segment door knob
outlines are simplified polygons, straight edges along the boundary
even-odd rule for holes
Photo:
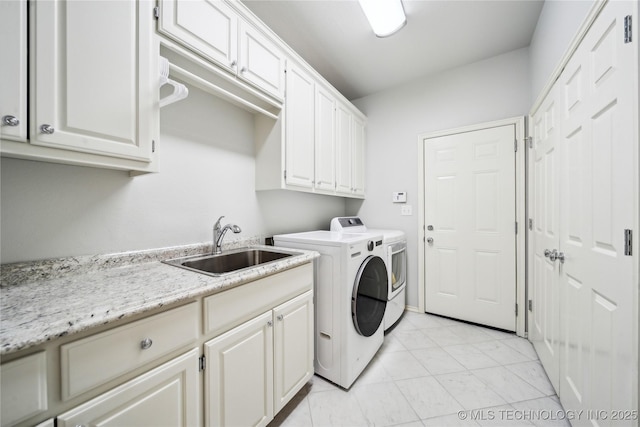
[[[559,258],[559,254],[556,249],[551,250],[547,249],[545,249],[544,254],[544,256],[550,259],[550,261],[555,262],[557,258],[558,260]],[[560,253],[562,258],[561,262],[564,262],[564,254]]]

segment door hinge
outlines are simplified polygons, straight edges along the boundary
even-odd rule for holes
[[[206,368],[206,357],[203,355],[199,358],[198,363],[198,367],[199,371],[204,371]]]
[[[624,43],[628,43],[632,42],[632,17],[631,15],[627,15],[624,19]]]
[[[286,181],[287,177],[287,172],[288,171],[284,170],[284,178]]]
[[[516,220],[515,225],[515,234],[518,234],[518,223]]]
[[[514,141],[514,152],[517,152],[518,150],[518,141],[516,138]]]
[[[624,252],[625,256],[631,256],[632,254],[632,230],[628,229],[624,229]]]
[[[518,314],[518,305],[516,302],[515,307],[515,315],[517,318]]]
[[[529,146],[529,148],[533,148],[533,138],[530,136],[528,136],[524,138],[525,142],[525,144],[528,144]]]
[[[528,221],[528,226],[529,230],[533,230],[533,219],[530,218]]]
[[[152,153],[155,153],[155,140],[152,140]]]
[[[533,303],[531,299],[529,300],[528,301],[528,310],[531,311],[533,310]]]
[[[155,19],[159,19],[159,8],[157,5],[153,10],[153,14]]]

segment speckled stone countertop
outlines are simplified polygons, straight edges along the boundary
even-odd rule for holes
[[[162,260],[186,256],[210,253],[211,246],[193,245],[183,247],[89,257],[79,257],[28,263],[7,264],[0,266],[0,355],[11,353],[58,338],[167,305],[222,291],[243,283],[255,280],[311,261],[319,255],[314,251],[291,250],[300,254],[243,271],[217,277],[213,277],[162,263]],[[257,245],[247,242],[253,247],[269,249],[285,249]],[[241,246],[248,246],[246,240]]]

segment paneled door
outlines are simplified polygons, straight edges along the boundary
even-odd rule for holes
[[[529,338],[534,346],[554,388],[558,391],[559,375],[559,300],[557,263],[552,260],[551,251],[559,247],[559,208],[558,193],[559,159],[557,147],[561,136],[558,121],[561,100],[559,88],[554,87],[540,108],[532,118],[533,138],[532,163],[532,176],[530,186],[530,205],[532,209],[530,231],[533,241],[532,262],[529,268],[533,270],[533,279],[529,283],[529,297],[534,303],[534,308],[530,316]]]
[[[426,231],[425,264],[425,307],[428,312],[514,331],[516,327],[516,191],[514,142],[517,137],[513,124],[424,139],[425,171],[424,193]]]
[[[637,277],[634,284],[634,259],[626,238],[638,222],[638,136],[637,131],[638,115],[638,46],[636,40],[629,40],[625,26],[626,17],[637,16],[638,2],[610,1],[605,4],[568,61],[555,84],[533,117],[534,144],[530,184],[533,228],[531,236],[533,249],[530,297],[533,306],[529,324],[529,335],[564,408],[584,415],[572,421],[572,425],[637,425],[637,418],[612,420],[619,411],[637,411]]]
[[[624,17],[633,14],[634,2],[610,1],[601,12],[558,80],[565,102],[562,112],[562,173],[555,185],[560,188],[560,251],[563,256],[558,259],[559,287],[561,294],[560,320],[563,333],[560,361],[560,398],[567,409],[609,411],[633,408],[633,372],[637,373],[637,362],[633,362],[633,301],[635,297],[633,279],[633,257],[625,255],[625,231],[634,228],[634,201],[637,196],[634,169],[634,147],[638,142],[633,123],[639,119],[633,103],[638,95],[633,82],[634,63],[637,59],[637,42],[625,43]],[[575,424],[591,424],[587,419]]]

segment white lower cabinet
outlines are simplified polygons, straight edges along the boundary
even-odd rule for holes
[[[0,422],[3,427],[11,426],[28,419],[47,410],[47,380],[46,357],[45,352],[40,352],[3,364],[0,368]]]
[[[57,427],[78,426],[265,426],[314,375],[313,264],[309,262],[219,292],[198,297],[178,307],[166,309],[154,314],[77,338],[67,337],[46,344],[27,355],[0,364],[1,427],[51,427],[55,417]]]
[[[206,343],[205,352],[207,363],[205,379],[205,422],[207,426],[263,426],[268,424],[276,413],[292,398],[313,375],[313,313],[312,290],[303,294],[268,311]]]
[[[200,385],[198,367],[199,349],[194,349],[152,370],[57,417],[57,427],[91,426],[156,426],[165,425],[190,427],[200,425]]]

